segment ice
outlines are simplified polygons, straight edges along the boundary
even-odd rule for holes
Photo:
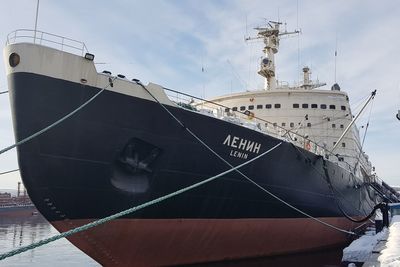
[[[342,262],[366,262],[369,257],[373,249],[379,240],[385,239],[387,235],[387,230],[385,227],[382,231],[374,235],[362,235],[359,239],[355,240],[347,247],[343,251],[343,255]]]

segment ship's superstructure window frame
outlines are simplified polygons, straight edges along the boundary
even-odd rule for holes
[[[232,110],[233,111],[237,111],[239,109],[237,107],[233,107]]]
[[[254,105],[249,105],[248,108],[248,110],[254,110]]]
[[[346,111],[346,106],[341,106],[341,110]]]
[[[286,125],[285,121],[284,123],[283,121],[281,124],[282,127],[285,127]]]
[[[258,109],[262,109],[263,107],[264,106],[260,104],[255,107]]]
[[[271,109],[272,107],[272,105],[270,104],[266,104],[265,107],[267,109]]]
[[[327,105],[325,104],[321,104],[320,107],[322,109],[326,109],[327,107]]]
[[[276,109],[281,108],[281,104],[277,103],[278,104],[274,104],[274,108],[278,108]]]
[[[346,145],[343,141],[342,143],[342,147],[345,148],[346,146]]]
[[[334,105],[329,105],[329,109],[334,110],[336,109],[336,106]]]
[[[290,124],[291,129],[292,128],[294,127],[294,123],[292,121]]]
[[[309,121],[307,124],[307,127],[311,127],[311,123]]]
[[[225,112],[227,113],[230,112],[230,108],[225,108]]]
[[[309,107],[309,105],[305,103],[303,103],[302,105],[302,109],[303,108],[305,109]]]
[[[299,104],[295,103],[294,105],[293,103],[293,108],[299,108]]]
[[[240,109],[240,111],[245,111],[246,109],[246,107],[245,106],[241,106]]]
[[[332,128],[336,128],[336,124],[332,124]]]
[[[343,129],[344,127],[343,123],[342,125],[341,123],[340,128]]]
[[[311,104],[311,108],[315,109],[318,108],[318,104]]]

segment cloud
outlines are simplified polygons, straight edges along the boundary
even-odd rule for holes
[[[118,1],[108,2],[78,1],[57,2],[45,0],[40,2],[39,29],[84,41],[89,48],[96,56],[95,61],[103,64],[97,65],[98,70],[108,69],[115,74],[121,73],[130,78],[138,78],[145,82],[150,81],[199,96],[205,95],[209,97],[247,89],[260,89],[264,82],[257,74],[263,43],[244,43],[244,36],[257,34],[251,27],[262,25],[266,19],[278,20],[285,21],[289,31],[298,27],[303,30],[300,38],[295,37],[282,40],[277,60],[279,80],[297,82],[299,75],[297,66],[309,65],[312,69],[313,77],[328,83],[328,89],[334,81],[334,53],[337,39],[338,52],[337,63],[337,79],[343,90],[347,91],[352,103],[366,96],[374,89],[378,89],[368,135],[366,148],[382,178],[390,177],[389,182],[400,184],[400,173],[393,168],[389,159],[399,159],[398,153],[400,146],[398,142],[400,124],[393,116],[400,107],[399,70],[400,54],[397,50],[400,45],[400,37],[395,33],[400,24],[399,7],[396,1],[377,2],[353,1],[299,1],[297,6],[296,2],[288,0],[278,1],[252,0],[216,1],[183,1]],[[5,41],[6,33],[18,28],[32,28],[34,23],[35,5],[34,1],[3,2],[0,14],[0,38]],[[0,96],[0,145],[5,146],[14,141],[7,97]],[[0,163],[0,170],[16,166],[15,152],[2,156]],[[5,75],[0,75],[0,87],[6,84]],[[368,115],[364,115],[359,125],[366,123]],[[5,73],[1,65],[0,72]]]

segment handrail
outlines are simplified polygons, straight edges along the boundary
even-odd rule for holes
[[[65,52],[65,48],[69,48],[74,52],[79,52],[82,57],[88,50],[84,42],[83,42],[66,37],[59,35],[46,32],[42,31],[36,31],[29,29],[17,29],[7,35],[6,45],[22,42],[21,40],[25,41],[27,40],[33,43],[37,43],[41,45],[44,43],[48,45],[57,45],[53,47]]]

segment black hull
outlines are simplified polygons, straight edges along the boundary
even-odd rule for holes
[[[85,108],[61,124],[29,142],[18,147],[18,157],[22,178],[30,196],[39,211],[51,222],[66,220],[90,220],[107,216],[172,192],[222,172],[230,168],[197,141],[155,102],[109,91],[105,91]],[[308,151],[298,148],[284,141],[281,146],[240,170],[259,184],[292,205],[314,217],[333,218],[344,218],[339,206],[350,216],[360,217],[370,212],[375,202],[375,196],[369,187],[338,166]],[[178,196],[124,217],[126,219],[270,219],[305,219],[304,215],[271,197],[247,181],[235,171],[224,177]],[[47,126],[75,109],[96,93],[100,89],[53,78],[27,73],[16,73],[8,75],[16,139],[20,140]],[[261,144],[259,154],[278,144],[280,140],[237,125],[180,108],[168,107],[170,111],[220,155],[233,165],[238,165],[256,156],[256,152],[246,152],[246,160],[234,151],[245,152],[223,144],[228,135],[235,136]],[[328,178],[324,169],[324,163],[328,171]],[[334,189],[334,194],[329,186],[329,182]]]

